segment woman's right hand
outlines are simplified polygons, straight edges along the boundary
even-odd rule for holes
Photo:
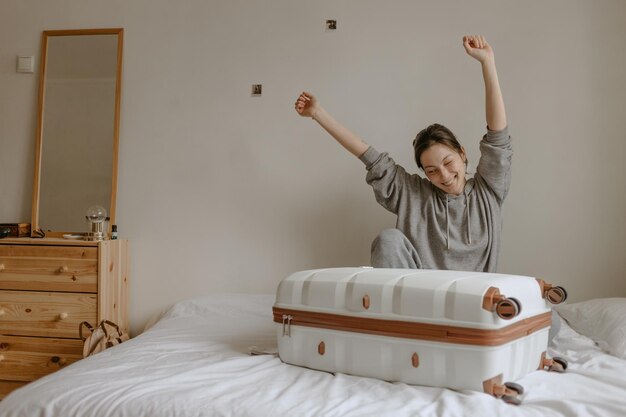
[[[490,45],[487,42],[484,36],[480,35],[467,35],[463,37],[463,44],[466,51],[468,55],[482,63],[488,60],[493,60],[494,56],[494,52]]]
[[[311,93],[307,92],[302,92],[298,98],[295,103],[295,109],[297,113],[301,116],[306,117],[314,117],[320,105],[318,101]]]
[[[365,144],[361,139],[338,122],[327,112],[322,107],[314,96],[308,92],[302,92],[298,97],[295,103],[295,109],[298,114],[303,117],[311,117],[345,148],[359,158],[368,149],[369,145]]]

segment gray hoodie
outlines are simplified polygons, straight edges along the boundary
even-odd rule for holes
[[[501,244],[501,207],[511,184],[511,162],[513,153],[508,128],[498,131],[487,131],[480,143],[481,156],[474,177],[467,180],[463,194],[457,196],[448,194],[436,187],[427,179],[415,174],[409,174],[386,153],[380,153],[370,146],[360,158],[367,168],[366,180],[373,188],[377,201],[388,210],[397,215],[396,228],[403,232],[417,250],[421,263],[420,268],[450,270],[495,272]]]

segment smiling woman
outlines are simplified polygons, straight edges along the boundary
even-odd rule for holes
[[[301,116],[313,118],[336,140],[365,164],[367,171],[366,180],[373,188],[376,199],[384,208],[397,215],[396,228],[384,230],[372,243],[371,263],[375,267],[438,269],[496,272],[501,236],[501,208],[509,189],[512,148],[507,126],[505,109],[497,75],[493,50],[482,35],[463,36],[463,45],[467,53],[481,64],[485,88],[487,132],[480,143],[481,156],[475,176],[466,180],[467,157],[464,149],[450,130],[439,124],[434,124],[419,132],[413,143],[416,163],[425,172],[426,178],[413,174],[409,174],[386,153],[380,153],[334,119],[311,93],[303,92],[296,100],[295,109]]]
[[[460,144],[452,132],[444,126],[437,124],[433,124],[419,133],[413,143],[415,150],[415,159],[419,168],[423,169],[429,180],[445,191],[450,194],[459,195],[462,193],[466,182],[465,178],[467,161],[464,148]]]

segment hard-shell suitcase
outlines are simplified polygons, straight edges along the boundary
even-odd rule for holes
[[[280,358],[287,363],[330,372],[338,372],[412,384],[484,391],[512,402],[519,402],[515,397],[523,391],[522,387],[511,382],[536,369],[565,370],[565,360],[546,358],[551,313],[548,302],[557,303],[566,300],[565,290],[531,277],[477,272],[365,268],[334,268],[297,272],[281,281],[273,310],[274,320],[278,325],[278,345]]]

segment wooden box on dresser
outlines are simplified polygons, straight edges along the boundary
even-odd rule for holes
[[[95,325],[103,319],[113,320],[123,331],[128,332],[127,300],[128,296],[128,241],[123,239],[94,242],[56,238],[13,238],[0,240],[0,399],[11,391],[61,368],[82,358],[82,342],[79,337],[79,325],[83,320]]]

